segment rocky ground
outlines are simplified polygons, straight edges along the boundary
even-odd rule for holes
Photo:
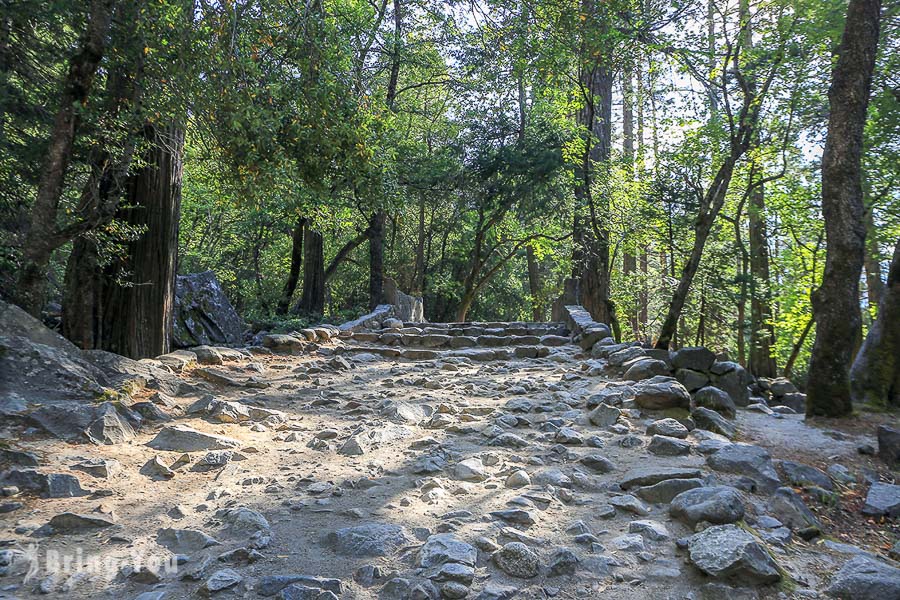
[[[805,423],[802,417],[755,402],[742,409],[711,392],[693,393],[663,372],[692,357],[661,357],[614,346],[587,352],[569,340],[544,340],[531,351],[499,351],[490,357],[436,338],[418,345],[456,347],[405,353],[382,343],[384,332],[337,340],[329,330],[316,343],[273,338],[265,341],[280,351],[211,349],[177,353],[144,365],[176,374],[182,385],[148,386],[130,395],[130,410],[114,402],[94,408],[85,426],[52,410],[29,418],[3,418],[1,443],[0,552],[0,599],[50,594],[73,598],[179,599],[199,596],[296,599],[559,598],[900,598],[900,571],[896,564],[900,490],[875,438],[875,425],[893,420],[892,415],[869,416],[850,425]],[[102,444],[70,443],[58,439],[74,426]],[[724,367],[698,368],[726,388]],[[636,369],[636,358],[661,362]]]

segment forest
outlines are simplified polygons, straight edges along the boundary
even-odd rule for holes
[[[287,331],[322,321],[341,323],[383,302],[386,282],[423,299],[427,321],[550,321],[556,302],[582,305],[621,338],[661,348],[705,345],[761,377],[789,376],[809,393],[809,414],[846,415],[851,396],[882,406],[900,403],[900,4],[875,0],[282,0],[17,0],[0,4],[0,297],[51,323],[81,348],[102,348],[137,358],[167,353],[175,275],[213,270],[235,308],[255,330]]]

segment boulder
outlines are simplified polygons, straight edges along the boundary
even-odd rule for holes
[[[424,307],[423,298],[409,295],[399,290],[395,281],[390,278],[384,277],[384,296],[387,302],[393,306],[393,316],[402,321],[421,323],[425,321],[424,314]]]
[[[777,565],[760,542],[749,533],[735,525],[716,525],[694,535],[689,539],[688,546],[690,562],[703,572],[712,577],[730,580],[742,584],[768,584],[778,582],[781,576]]]
[[[477,550],[469,544],[462,541],[452,534],[445,533],[432,535],[428,538],[419,553],[419,566],[423,568],[435,567],[447,563],[457,563],[474,567],[477,557]]]
[[[724,524],[733,523],[742,519],[745,513],[745,508],[743,500],[738,490],[729,486],[713,486],[709,487],[699,487],[685,491],[675,496],[671,503],[669,510],[670,515],[687,523],[692,527],[697,523],[703,521],[715,524]]]
[[[623,376],[623,379],[637,381],[649,379],[655,376],[661,376],[670,374],[668,367],[664,361],[651,358],[642,358],[629,365]]]
[[[749,387],[753,380],[751,376],[742,366],[737,363],[731,362],[716,362],[710,371],[715,374],[713,381],[713,385],[724,391],[729,395],[736,406],[744,407],[750,404],[750,392]]]
[[[163,528],[158,530],[157,535],[157,543],[165,547],[174,552],[195,552],[212,546],[221,545],[218,541],[200,530],[189,529]]]
[[[709,383],[709,376],[705,373],[703,373],[689,369],[676,369],[675,378],[691,392],[701,388]]]
[[[621,414],[619,409],[607,404],[600,404],[588,414],[589,421],[594,425],[598,427],[609,427],[617,422]]]
[[[652,422],[647,428],[646,433],[649,435],[660,435],[682,439],[685,439],[689,433],[688,429],[680,422],[672,418],[666,418]]]
[[[88,495],[91,491],[83,490],[77,477],[67,474],[52,473],[46,474],[33,469],[12,469],[3,473],[0,477],[0,487],[11,486],[24,491],[35,492],[46,498],[80,497]]]
[[[654,454],[662,456],[682,456],[690,453],[691,444],[683,439],[660,435],[653,435],[648,446],[648,451]]]
[[[727,445],[710,455],[707,460],[708,465],[715,470],[749,477],[756,482],[761,492],[770,493],[781,486],[781,481],[776,471],[768,451],[758,446],[740,443]]]
[[[29,423],[63,440],[75,442],[89,441],[98,445],[122,443],[134,439],[135,431],[124,415],[134,418],[132,413],[120,405],[105,402],[99,405],[81,403],[49,404],[42,406],[28,414]]]
[[[878,517],[886,516],[892,518],[900,516],[900,485],[891,484],[876,482],[871,485],[867,494],[865,502],[861,511],[863,515]]]
[[[691,416],[698,428],[706,430],[726,437],[730,439],[736,435],[737,429],[736,425],[728,420],[717,412],[708,408],[702,407],[697,407],[691,412]]]
[[[795,530],[814,529],[822,532],[822,524],[805,504],[800,496],[792,489],[788,487],[777,488],[770,497],[768,503],[768,512],[790,529]]]
[[[684,347],[674,352],[672,356],[672,364],[675,369],[688,369],[700,372],[708,372],[715,361],[716,357],[712,351],[705,347]]]
[[[147,443],[149,447],[159,450],[182,452],[193,452],[234,448],[240,446],[239,441],[223,436],[201,432],[185,425],[175,425],[164,427],[154,439]]]
[[[696,391],[693,396],[693,404],[698,407],[703,407],[713,410],[726,417],[732,419],[736,418],[736,406],[729,394],[718,388],[711,386],[706,386]]]
[[[92,530],[114,526],[114,522],[102,516],[96,515],[78,514],[66,512],[58,514],[51,518],[48,524],[54,533],[72,533]]]
[[[374,557],[390,555],[402,547],[410,543],[412,539],[402,526],[386,523],[373,522],[339,529],[326,535],[323,541],[324,545],[340,555],[355,557]]]
[[[619,484],[623,489],[627,489],[638,486],[650,486],[669,479],[698,479],[702,476],[700,469],[689,467],[669,467],[653,466],[651,467],[638,467],[626,472]]]
[[[242,342],[245,324],[229,301],[215,275],[211,270],[205,272],[177,276],[176,281],[173,314],[172,345],[177,348],[184,348],[203,345],[236,345]]]
[[[860,555],[855,556],[845,563],[835,575],[830,585],[825,591],[828,596],[842,600],[883,600],[900,597],[900,569],[869,556]]]
[[[671,502],[674,498],[685,491],[703,487],[703,480],[692,478],[690,479],[670,479],[664,480],[652,485],[638,487],[634,489],[634,493],[645,501],[657,504],[663,504]]]
[[[776,466],[784,476],[787,481],[794,485],[803,487],[808,486],[817,486],[829,491],[833,491],[834,487],[831,477],[824,472],[816,468],[801,463],[790,461],[777,461]]]
[[[885,425],[880,425],[877,430],[878,448],[878,456],[891,467],[900,467],[900,429],[895,428]]]
[[[637,405],[648,410],[659,410],[671,408],[688,408],[690,404],[690,396],[686,388],[673,378],[662,376],[657,376],[650,379],[638,382],[633,387],[635,394],[634,400]]]

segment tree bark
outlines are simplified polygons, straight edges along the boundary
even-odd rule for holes
[[[294,312],[307,315],[320,315],[324,314],[325,296],[324,238],[322,234],[307,226],[304,232],[303,288],[301,298]]]
[[[169,351],[173,312],[182,180],[184,132],[180,125],[171,124],[165,127],[147,126],[146,135],[151,144],[144,161],[145,165],[128,180],[126,207],[119,210],[118,218],[134,226],[145,228],[145,233],[129,244],[127,257],[117,265],[119,280],[124,276],[130,280],[125,284],[115,281],[111,272],[104,294],[102,317],[103,349],[134,358],[154,357]]]
[[[878,315],[869,332],[852,366],[850,373],[850,381],[853,401],[866,403],[879,407],[900,406],[900,240],[898,240],[894,251],[887,282],[878,309]]]
[[[418,210],[418,224],[413,283],[411,291],[412,295],[422,295],[424,292],[425,278],[425,254],[426,240],[425,217],[425,203],[424,198],[420,198]]]
[[[878,307],[885,287],[882,280],[881,257],[877,238],[875,232],[874,216],[871,207],[866,212],[866,229],[867,233],[866,242],[866,250],[864,263],[866,282],[867,301],[870,307]]]
[[[51,134],[42,174],[31,213],[29,227],[22,246],[22,257],[16,289],[13,295],[15,302],[32,315],[39,316],[44,306],[47,270],[53,251],[68,240],[59,240],[57,233],[57,217],[58,207],[75,140],[80,124],[81,107],[87,102],[99,64],[104,54],[115,0],[91,0],[86,30],[81,40],[78,52],[70,59],[68,70]]]
[[[533,321],[541,323],[544,319],[544,313],[545,311],[542,299],[539,265],[532,246],[528,245],[526,248],[526,256],[528,273],[529,287],[531,297],[532,317]]]
[[[64,336],[81,348],[88,349],[101,347],[103,338],[102,329],[104,273],[95,239],[90,234],[82,234],[74,239],[72,250],[68,258],[63,289],[61,330]],[[114,218],[131,166],[137,140],[141,133],[128,131],[119,158],[114,161],[110,150],[113,140],[106,137],[90,154],[91,172],[82,190],[77,211],[84,222],[91,222],[98,226]],[[120,65],[107,77],[106,112],[114,119],[139,103],[143,70],[143,44],[134,41],[137,15],[126,11],[119,38],[133,47],[135,52],[130,65]]]
[[[772,351],[775,341],[775,334],[772,319],[768,238],[765,216],[765,204],[764,189],[762,185],[757,185],[750,191],[748,208],[749,230],[748,240],[750,252],[750,303],[751,307],[749,368],[754,377],[777,377],[777,367]]]
[[[380,210],[374,213],[371,217],[368,230],[369,246],[369,309],[373,309],[384,302],[384,229],[386,214]]]
[[[575,251],[573,258],[574,277],[579,280],[579,303],[599,322],[613,324],[614,314],[610,299],[609,264],[609,235],[606,223],[608,208],[606,198],[595,200],[592,192],[596,163],[609,161],[610,156],[612,89],[613,73],[603,65],[595,64],[582,75],[582,88],[586,96],[584,107],[578,112],[578,121],[581,128],[584,144],[580,163],[577,170],[574,193],[576,202],[576,216],[573,228]]]
[[[393,0],[394,26],[394,36],[391,57],[391,66],[389,79],[386,94],[386,104],[391,111],[395,110],[394,106],[397,90],[400,67],[400,56],[402,29],[402,21],[401,4],[400,0]]]
[[[288,277],[286,281],[276,310],[276,314],[281,315],[287,314],[290,304],[298,283],[300,274],[300,270],[303,259],[303,241],[307,218],[300,216],[297,220],[291,232],[292,245],[291,250],[291,259]]]
[[[865,254],[865,230],[860,168],[863,136],[879,34],[881,0],[850,0],[847,17],[829,92],[830,110],[829,125],[822,160],[822,205],[826,234],[826,264],[821,285],[812,295],[813,312],[816,322],[816,336],[809,365],[807,393],[807,414],[834,417],[850,414],[852,410],[849,372],[854,352],[854,342],[860,330],[859,281]]]

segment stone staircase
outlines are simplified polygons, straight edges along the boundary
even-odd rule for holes
[[[504,360],[515,358],[541,358],[548,355],[551,348],[573,344],[569,328],[564,323],[504,322],[420,323],[386,319],[380,328],[342,332],[341,337],[355,343],[346,350],[353,352],[366,352],[380,354],[387,357],[417,360],[428,360],[450,357],[459,357],[477,361]]]

